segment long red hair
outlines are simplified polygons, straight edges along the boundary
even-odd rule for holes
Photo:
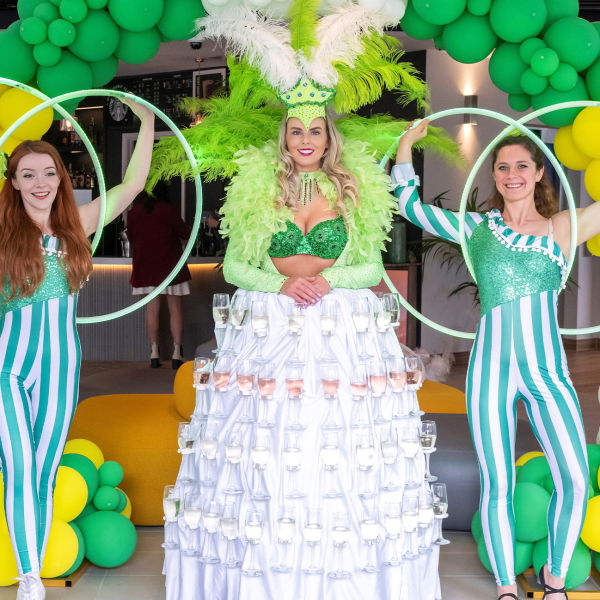
[[[0,271],[4,279],[4,290],[0,289],[6,299],[31,296],[44,279],[45,269],[40,244],[41,230],[31,219],[25,210],[20,191],[14,188],[13,183],[19,162],[26,154],[33,153],[47,154],[53,159],[60,181],[56,196],[51,209],[50,224],[54,235],[60,239],[64,253],[61,259],[71,293],[79,290],[92,271],[92,262],[90,245],[82,226],[74,197],[70,178],[58,151],[49,143],[42,141],[24,141],[15,148],[8,161],[5,185],[0,192]]]

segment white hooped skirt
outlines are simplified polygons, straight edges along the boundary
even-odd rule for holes
[[[384,517],[391,504],[401,505],[404,496],[418,496],[428,485],[424,480],[424,457],[420,448],[414,460],[406,460],[400,446],[398,458],[391,466],[382,462],[381,440],[393,427],[401,440],[404,429],[419,427],[420,416],[392,418],[394,399],[390,385],[380,401],[385,424],[374,424],[374,400],[369,396],[359,408],[350,391],[350,378],[359,365],[362,343],[372,357],[380,360],[383,348],[371,315],[369,330],[361,341],[352,322],[352,303],[357,296],[367,297],[373,309],[378,301],[370,290],[335,289],[326,296],[337,301],[337,327],[328,347],[339,368],[338,400],[333,410],[339,430],[330,429],[332,401],[324,398],[321,380],[324,348],[320,326],[320,303],[304,309],[305,321],[296,356],[296,341],[288,332],[288,309],[293,300],[284,295],[238,290],[235,294],[266,302],[269,319],[269,332],[262,344],[262,356],[275,365],[276,385],[272,401],[260,402],[256,386],[251,397],[241,397],[233,371],[229,386],[216,403],[213,379],[197,406],[211,406],[205,429],[219,441],[215,460],[207,460],[196,440],[193,454],[185,456],[177,481],[182,501],[185,494],[195,494],[203,507],[215,499],[238,519],[239,538],[228,544],[221,531],[208,535],[203,525],[190,530],[182,516],[168,526],[179,547],[165,549],[167,600],[437,600],[441,598],[438,573],[439,546],[433,543],[434,525],[419,527],[410,536],[402,531],[395,541],[385,534]],[[236,353],[236,364],[245,359],[256,359],[259,349],[248,317],[241,331],[228,325],[221,348]],[[286,363],[299,357],[304,366],[304,390],[300,402],[289,400],[285,381]],[[248,509],[261,510],[264,517],[263,534],[251,558],[250,545],[246,540],[244,522]],[[309,508],[319,510],[323,537],[311,550],[302,533]],[[284,462],[284,450],[289,444],[289,426],[296,423],[297,418],[305,428],[295,432],[302,459],[297,471]],[[377,541],[369,548],[361,534],[360,523],[367,513],[376,515],[380,525]],[[372,468],[359,468],[356,449],[370,432],[373,439],[374,459]],[[334,546],[332,528],[340,512],[345,516],[351,533],[345,546]],[[333,435],[339,448],[339,462],[336,469],[325,469],[322,447]],[[269,459],[264,470],[257,469],[250,450],[256,445],[257,433],[268,447]],[[291,514],[294,520],[292,543],[278,543],[278,518]],[[239,464],[225,461],[225,445],[237,434],[243,448]],[[421,545],[417,558],[400,560],[395,566],[386,565],[393,551],[390,543],[396,543],[400,555]],[[395,335],[388,336],[385,343],[389,354],[403,355]],[[253,557],[263,576],[254,577],[243,574]],[[239,567],[225,568],[228,550],[242,562]],[[322,573],[305,573],[312,561],[322,568]],[[200,558],[214,554],[220,561],[209,565]],[[349,578],[335,579],[329,573],[339,571],[349,573]],[[366,417],[366,425],[357,427],[357,410]],[[404,401],[416,403],[415,392],[405,392]],[[256,424],[266,418],[275,424],[269,429]],[[278,565],[290,566],[289,572],[277,572]],[[214,411],[221,408],[225,418],[215,418]],[[375,572],[361,570],[371,561]],[[256,499],[257,490],[270,498]],[[190,555],[189,548],[198,549],[198,556]]]

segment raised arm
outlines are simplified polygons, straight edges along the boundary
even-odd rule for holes
[[[122,182],[114,187],[107,191],[107,203],[104,225],[110,222],[125,210],[134,199],[144,188],[149,170],[154,140],[154,115],[147,107],[127,98],[122,100],[140,118],[141,124],[135,147]],[[80,218],[86,235],[91,235],[96,230],[100,213],[100,199],[97,198],[91,202],[79,207]]]
[[[395,185],[394,195],[399,199],[399,211],[407,220],[437,237],[459,243],[459,222],[458,213],[438,207],[424,204],[419,197],[417,189],[419,182],[412,165],[412,145],[427,135],[428,120],[423,120],[415,127],[406,131],[400,140],[395,165],[392,170],[392,181]],[[474,212],[468,212],[465,218],[465,228],[467,237],[471,236],[472,230],[484,219],[481,214]]]

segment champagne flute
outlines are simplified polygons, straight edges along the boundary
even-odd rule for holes
[[[404,391],[406,387],[406,366],[404,357],[400,356],[389,356],[386,362],[389,380],[393,391],[393,396],[392,419],[403,419],[408,416],[408,412],[405,408],[404,403]]]
[[[437,482],[430,485],[433,496],[433,509],[434,517],[437,528],[437,535],[433,543],[440,545],[445,545],[451,542],[442,536],[442,520],[448,516],[448,501],[446,483]]]
[[[201,436],[198,442],[201,455],[200,470],[200,485],[207,487],[212,487],[216,485],[216,476],[215,471],[218,446],[218,431],[215,424],[208,424]]]
[[[371,475],[376,461],[373,435],[372,431],[367,431],[363,432],[359,432],[356,437],[357,441],[356,449],[356,460],[359,472],[359,497],[365,499],[375,496],[375,492],[373,488]]]
[[[418,526],[421,533],[418,550],[421,555],[432,551],[432,549],[427,542],[427,531],[432,524],[434,515],[433,508],[433,496],[431,491],[428,486],[426,488],[422,488],[419,492]]]
[[[199,428],[196,423],[188,422],[182,422],[178,424],[178,451],[182,456],[182,462],[180,472],[178,479],[179,483],[186,485],[194,482],[193,469],[193,460],[192,455],[194,452],[193,445],[198,436]]]
[[[365,362],[371,359],[371,355],[366,351],[365,342],[365,337],[369,327],[370,315],[370,309],[368,299],[364,297],[360,296],[353,300],[352,315],[353,322],[361,343],[361,349],[358,356],[359,360]]]
[[[267,491],[264,479],[264,474],[270,458],[270,437],[266,430],[257,429],[255,432],[253,445],[250,452],[252,461],[254,466],[254,483],[251,497],[255,500],[266,500],[270,499],[270,495]]]
[[[226,486],[223,492],[226,494],[233,494],[235,495],[243,493],[243,488],[240,479],[240,464],[243,452],[242,437],[240,430],[234,429],[228,434],[225,444],[225,456],[229,471]]]
[[[401,564],[401,559],[398,554],[398,541],[403,529],[401,506],[399,502],[386,502],[384,506],[384,527],[386,531],[386,545],[389,549],[384,559],[383,564],[387,566],[397,566]]]
[[[177,523],[180,512],[181,504],[181,499],[179,488],[173,485],[165,485],[163,493],[163,506],[165,525],[165,540],[161,547],[168,549],[177,549],[179,546],[175,534],[177,527]]]
[[[321,300],[320,307],[320,325],[323,344],[323,349],[322,360],[327,361],[333,359],[330,346],[330,339],[335,332],[337,320],[337,302],[332,298]]]
[[[251,316],[251,325],[255,336],[257,340],[258,352],[254,360],[258,363],[267,362],[263,356],[263,343],[268,334],[269,326],[269,318],[267,312],[266,302],[259,300],[252,301]]]
[[[351,421],[351,428],[357,428],[366,427],[369,423],[369,418],[365,400],[368,392],[368,377],[367,370],[364,364],[359,364],[354,367],[350,374],[350,386],[352,395],[353,405]]]
[[[395,292],[385,293],[384,295],[386,307],[390,310],[390,324],[387,330],[387,336],[393,340],[396,336],[394,330],[400,326],[400,315],[401,307],[399,294]]]
[[[210,376],[212,369],[212,362],[209,357],[199,356],[195,356],[193,366],[193,375],[194,387],[196,390],[196,403],[193,415],[201,420],[206,420],[209,410],[204,404],[206,397],[206,391],[208,387]]]
[[[415,392],[421,387],[424,377],[424,367],[421,358],[416,355],[406,355],[405,359],[407,378],[407,384],[406,388],[408,391]],[[412,394],[410,394],[411,398],[412,406],[408,416],[420,416],[425,413],[419,409],[416,394]]]
[[[184,499],[183,520],[189,531],[188,543],[187,548],[182,552],[187,556],[198,556],[201,554],[197,545],[197,534],[202,518],[202,510],[200,500],[200,496],[196,493],[190,492],[185,495]]]
[[[336,566],[334,570],[328,572],[328,577],[332,579],[347,579],[351,577],[351,572],[344,567],[344,549],[347,545],[350,539],[350,530],[347,512],[334,512],[332,522],[332,537],[335,555]]]
[[[370,370],[369,381],[374,405],[373,412],[374,413],[373,420],[374,424],[384,424],[388,422],[382,412],[382,398],[387,388],[387,371],[385,362],[378,360],[372,360],[370,364]]]
[[[276,381],[275,376],[275,367],[273,363],[266,362],[259,365],[258,380],[258,386],[260,398],[259,414],[258,427],[269,428],[274,427],[274,423],[269,417],[269,404],[274,394]]]
[[[304,527],[304,538],[309,548],[309,565],[302,571],[307,574],[322,574],[323,570],[322,566],[318,565],[316,559],[316,549],[320,543],[322,538],[323,528],[322,526],[321,511],[317,508],[308,507]]]
[[[213,297],[212,307],[213,317],[215,324],[215,336],[217,345],[217,349],[213,352],[218,355],[220,353],[230,312],[230,298],[228,294],[220,293],[215,293]]]
[[[219,530],[221,514],[221,507],[219,502],[212,500],[207,503],[202,513],[202,522],[206,534],[204,547],[201,555],[199,561],[206,564],[216,564],[220,562],[217,552],[215,537]]]
[[[306,495],[299,489],[297,476],[302,464],[302,451],[299,443],[298,434],[293,431],[287,431],[285,435],[283,455],[283,460],[288,476],[287,492],[284,497],[291,498],[301,498]]]
[[[321,380],[324,396],[328,403],[328,408],[326,420],[322,427],[324,430],[336,430],[341,429],[341,425],[338,421],[338,401],[339,373],[339,368],[337,363],[332,361],[322,361],[319,367],[321,374]]]
[[[225,503],[220,521],[221,532],[226,541],[225,559],[222,564],[227,568],[236,568],[241,565],[241,561],[238,557],[236,546],[236,541],[239,537],[238,517],[238,513],[235,500],[229,498]]]
[[[263,571],[255,564],[255,560],[256,546],[260,543],[263,533],[264,516],[261,510],[248,509],[246,513],[244,533],[248,544],[248,549],[249,555],[248,566],[242,569],[242,574],[246,576],[259,577],[263,575]]]
[[[382,459],[384,466],[384,482],[382,489],[386,491],[394,491],[399,489],[399,485],[394,479],[394,466],[397,461],[399,448],[398,447],[398,433],[396,427],[390,426],[382,431],[380,440]]]
[[[413,537],[418,527],[419,505],[419,497],[414,495],[409,495],[405,493],[402,499],[402,521],[407,541],[407,549],[403,556],[405,559],[412,560],[418,558],[419,554],[414,551],[414,541]]]
[[[304,364],[296,361],[292,361],[285,364],[285,378],[288,395],[289,417],[286,429],[294,431],[300,431],[305,429],[305,425],[301,422],[301,400],[304,387]]]
[[[405,427],[402,431],[402,435],[401,444],[406,462],[406,487],[409,489],[414,489],[420,487],[414,472],[416,468],[416,458],[420,448],[419,429],[413,425]]]
[[[288,332],[294,341],[294,352],[293,354],[294,360],[299,361],[299,347],[301,335],[304,328],[305,316],[303,307],[292,301],[288,306],[287,314],[288,324]]]
[[[341,497],[343,495],[338,486],[337,479],[337,474],[340,458],[340,453],[338,433],[334,431],[324,433],[321,449],[321,458],[324,469],[324,497],[331,498]]]
[[[254,410],[253,393],[255,378],[255,370],[253,362],[247,359],[238,361],[237,368],[236,378],[239,392],[242,397],[241,401],[242,405],[242,411],[237,420],[242,423],[250,423],[255,422]]]
[[[379,537],[380,527],[379,519],[377,509],[365,506],[363,510],[363,514],[360,523],[360,530],[361,536],[367,547],[367,557],[366,564],[359,570],[369,573],[373,573],[378,571],[375,562],[374,551],[376,542]]]
[[[426,469],[425,480],[430,483],[437,481],[437,477],[430,474],[430,456],[436,449],[435,445],[437,434],[435,421],[425,420],[420,422],[420,442],[422,450],[425,456],[425,465]]]
[[[246,324],[249,310],[249,300],[247,294],[238,294],[240,293],[234,295],[231,303],[230,314],[230,321],[235,330],[238,331],[242,330]]]
[[[213,383],[215,390],[214,402],[209,415],[216,419],[224,419],[228,415],[224,412],[222,395],[226,393],[230,383],[234,360],[233,356],[227,353],[222,353],[217,357],[213,371]]]
[[[386,343],[386,335],[391,323],[391,309],[387,295],[383,295],[378,298],[375,310],[374,318],[381,351],[381,357],[385,360],[389,354]]]
[[[288,573],[292,571],[291,561],[289,556],[291,547],[296,531],[296,515],[294,507],[289,506],[285,506],[276,522],[276,533],[280,559],[278,564],[272,567],[272,571],[280,573]]]

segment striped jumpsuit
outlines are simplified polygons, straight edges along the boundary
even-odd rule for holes
[[[40,571],[52,519],[52,496],[58,467],[77,402],[80,361],[80,347],[76,327],[76,294],[70,294],[65,274],[60,264],[59,240],[51,236],[43,236],[45,278],[32,296],[9,301],[1,305],[0,328],[0,458],[4,482],[4,499],[7,522],[20,574]]]
[[[472,436],[480,467],[481,488],[480,509],[485,542],[497,583],[501,586],[515,584],[514,565],[515,521],[512,501],[515,481],[514,448],[518,400],[523,399],[533,431],[547,457],[555,487],[548,510],[549,569],[554,576],[565,577],[583,522],[587,500],[588,474],[586,447],[581,413],[575,391],[570,378],[557,320],[557,295],[566,271],[566,259],[552,235],[551,220],[547,236],[524,235],[513,231],[504,223],[500,211],[493,210],[485,214],[467,213],[465,221],[465,230],[478,284],[481,302],[481,316],[470,357],[467,378],[467,409]],[[459,243],[458,214],[421,203],[416,188],[418,181],[411,166],[405,163],[395,166],[392,173],[401,214],[433,235]]]

